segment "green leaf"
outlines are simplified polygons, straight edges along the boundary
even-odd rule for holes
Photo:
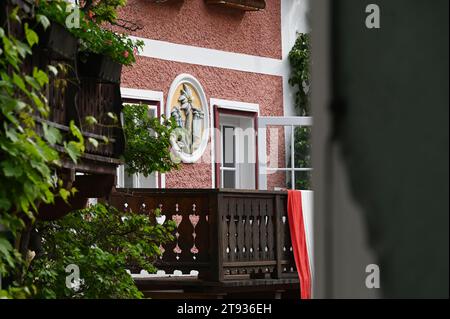
[[[88,141],[96,148],[98,147],[99,143],[96,139],[92,138],[88,138]]]
[[[14,267],[14,260],[11,253],[13,250],[13,248],[11,244],[7,239],[0,237],[0,256],[2,257],[0,260],[4,260],[8,263],[10,267]]]
[[[8,199],[4,198],[1,198],[0,196],[0,209],[4,209],[2,210],[7,211],[11,208],[11,203]]]
[[[48,65],[47,67],[50,72],[56,77],[58,75],[58,71],[56,67],[52,65]]]
[[[38,82],[34,77],[27,75],[25,75],[25,81],[34,89],[38,91],[41,89],[41,88]]]
[[[60,131],[56,128],[52,126],[47,125],[47,123],[43,123],[43,127],[44,135],[45,139],[51,144],[49,145],[54,145],[61,142],[62,138]]]
[[[93,125],[98,123],[96,118],[92,116],[86,116],[85,119],[86,123],[90,124],[88,125]]]
[[[68,143],[64,143],[64,147],[67,153],[70,157],[74,163],[77,163],[78,158],[80,157],[82,152],[81,153],[80,146],[75,142],[71,141]]]
[[[117,120],[118,122],[117,115],[111,112],[109,112],[108,111],[107,116],[114,120],[114,122],[117,122]]]
[[[75,124],[76,123],[72,120],[71,119],[69,126],[71,132],[80,142],[84,141],[84,139],[80,130]]]
[[[36,106],[40,113],[46,115],[47,113],[46,105],[44,103],[33,91],[31,94],[31,97]]]
[[[63,188],[62,187],[59,191],[59,193],[62,199],[67,202],[69,195],[70,197],[71,192]]]
[[[49,80],[48,77],[45,72],[41,70],[36,67],[34,67],[33,72],[33,76],[38,82],[40,86],[45,86],[43,85],[48,84]]]
[[[25,34],[27,41],[31,48],[33,45],[38,43],[39,42],[39,38],[35,31],[34,31],[31,29],[29,29],[28,23],[25,23],[24,28],[25,26]]]
[[[50,25],[50,22],[48,18],[44,15],[38,14],[36,16],[36,21],[41,24],[45,31]]]
[[[16,86],[20,88],[23,92],[28,93],[28,90],[27,90],[24,82],[23,79],[14,72],[13,75],[13,81]]]
[[[18,12],[20,8],[19,6],[16,6],[11,12],[9,16],[10,16],[11,19],[16,21],[20,23],[21,23],[21,20],[19,14],[18,16]]]
[[[8,161],[3,161],[2,163],[2,167],[4,175],[7,177],[20,177],[23,173],[22,166],[18,165],[14,165],[12,162]]]

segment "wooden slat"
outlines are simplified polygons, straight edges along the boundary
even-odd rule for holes
[[[244,210],[246,221],[245,219],[244,232],[245,239],[244,243],[246,251],[245,252],[243,260],[246,261],[250,260],[250,247],[252,247],[252,228],[250,223],[251,213],[251,201],[244,201]]]
[[[267,260],[267,234],[266,236],[267,229],[266,225],[267,219],[267,207],[266,202],[267,201],[263,200],[259,202],[260,208],[260,222],[259,227],[260,245],[261,249],[260,254],[260,260]]]
[[[274,219],[274,208],[273,201],[274,200],[270,199],[266,201],[267,207],[268,222],[267,227],[267,239],[268,253],[267,258],[273,260],[275,257],[275,251],[274,253],[275,245],[275,241],[274,236],[275,238]]]
[[[227,215],[229,218],[229,242],[230,252],[229,250],[230,261],[236,261],[237,259],[237,240],[236,236],[237,232],[236,225],[236,214],[235,216],[236,208],[236,201],[233,197],[227,200],[229,201]]]
[[[245,259],[246,252],[244,252],[245,240],[245,224],[244,226],[245,219],[244,210],[245,200],[240,198],[239,198],[236,203],[237,231],[237,247],[238,251],[237,256],[237,260],[241,261]]]
[[[252,200],[252,216],[253,220],[252,225],[252,245],[253,249],[252,256],[251,260],[260,260],[260,250],[259,229],[259,222],[260,216],[259,207],[260,201],[256,200]]]

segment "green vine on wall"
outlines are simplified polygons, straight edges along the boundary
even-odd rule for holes
[[[291,67],[291,75],[289,79],[289,84],[296,89],[295,98],[295,106],[299,116],[310,116],[310,38],[309,34],[301,33],[300,32],[294,45],[289,54],[289,59]]]

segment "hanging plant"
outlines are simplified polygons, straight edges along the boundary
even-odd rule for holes
[[[136,56],[143,46],[143,41],[139,40],[133,40],[124,34],[116,33],[103,27],[101,23],[108,22],[113,22],[117,15],[117,7],[124,5],[125,1],[121,0],[113,1],[102,1],[89,5],[88,1],[78,11],[79,16],[78,25],[71,20],[71,16],[76,8],[71,4],[63,0],[54,0],[52,1],[40,1],[36,9],[38,14],[48,17],[52,21],[58,23],[67,27],[69,32],[79,39],[79,49],[81,56],[82,62],[86,62],[92,54],[105,55],[121,65],[132,65],[136,60]],[[68,21],[72,23],[70,28],[66,25]]]

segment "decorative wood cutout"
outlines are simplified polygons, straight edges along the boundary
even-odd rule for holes
[[[163,215],[162,213],[162,209],[163,205],[160,203],[158,206],[160,211],[160,215],[155,217],[156,221],[159,225],[163,225],[166,219],[166,215]],[[161,242],[159,248],[161,254],[160,255],[159,257],[162,261],[165,250],[165,249]]]
[[[211,4],[235,8],[246,11],[256,11],[265,9],[266,5],[265,0],[206,0],[206,4]]]
[[[189,215],[189,219],[193,227],[192,238],[193,236],[193,245],[190,251],[193,255],[193,256],[194,261],[197,257],[195,255],[199,253],[199,249],[196,246],[196,239],[197,235],[195,231],[195,229],[200,219],[200,216],[196,214],[196,204],[194,204],[193,203],[192,208],[193,213]]]
[[[179,212],[179,206],[177,202],[176,207],[176,214],[172,215],[172,219],[176,224],[176,229],[177,229],[175,234],[176,240],[176,244],[174,249],[173,250],[173,251],[176,255],[176,259],[179,260],[180,256],[178,255],[182,253],[182,249],[179,246],[179,241],[180,233],[178,232],[178,228],[182,221],[183,217],[182,215],[178,214]]]
[[[132,196],[129,190],[119,190],[111,195],[111,205],[137,213],[143,208],[141,204],[145,203],[145,211],[157,206],[162,210],[157,222],[162,223],[172,220],[177,226],[174,241],[163,243],[159,248],[161,254],[155,263],[156,267],[171,274],[176,269],[187,275],[194,269],[209,280],[246,280],[268,278],[279,280],[297,278],[287,215],[287,193],[283,192],[266,193],[257,191],[229,192],[207,189],[194,191],[190,189],[183,190],[177,189],[156,190],[146,189],[135,189]],[[218,258],[223,261],[219,264],[215,263]],[[218,277],[219,271],[224,277]]]

